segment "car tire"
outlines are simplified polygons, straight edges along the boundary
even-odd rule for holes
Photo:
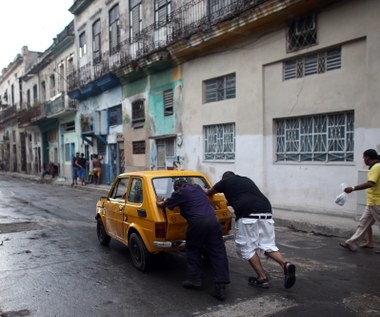
[[[130,253],[132,261],[134,267],[143,272],[147,270],[149,266],[150,262],[150,254],[146,248],[144,243],[140,236],[136,233],[135,232],[130,235],[129,240],[129,244],[128,246]]]
[[[99,217],[99,219],[97,219],[97,236],[100,244],[105,246],[110,244],[111,238],[106,232],[102,221]]]

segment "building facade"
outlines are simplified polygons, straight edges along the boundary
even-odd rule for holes
[[[341,192],[340,183],[356,184],[363,168],[362,153],[367,148],[380,149],[379,136],[379,66],[377,62],[380,40],[377,34],[380,3],[375,0],[250,0],[194,0],[190,1],[156,0],[76,0],[69,9],[73,16],[74,46],[71,65],[66,78],[67,102],[77,103],[76,112],[36,125],[41,133],[41,159],[58,160],[65,177],[70,163],[68,159],[74,150],[87,154],[98,153],[103,156],[103,183],[110,183],[115,175],[126,170],[186,168],[203,171],[216,183],[225,170],[231,170],[254,179],[276,208],[344,215],[350,217],[359,215],[358,198],[351,197],[343,207],[336,205],[333,200]],[[24,80],[29,86],[25,93],[33,97],[34,78],[30,76]],[[50,130],[58,131],[55,139]],[[29,145],[27,152],[34,152]]]

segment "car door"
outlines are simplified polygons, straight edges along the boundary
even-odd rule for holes
[[[128,186],[129,178],[125,177],[126,178],[119,178],[115,181],[112,192],[110,196],[105,204],[106,222],[108,233],[112,236],[118,239],[123,239],[123,232],[124,212],[126,195]]]

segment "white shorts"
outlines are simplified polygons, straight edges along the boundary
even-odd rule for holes
[[[258,250],[262,250],[264,252],[273,252],[279,250],[275,243],[275,236],[274,223],[273,219],[262,219],[240,218],[235,224],[235,242],[237,254],[243,259],[248,260],[252,258]]]

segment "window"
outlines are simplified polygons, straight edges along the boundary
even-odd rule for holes
[[[33,101],[34,103],[38,101],[38,94],[37,85],[35,85],[37,84],[33,85]]]
[[[170,22],[171,6],[171,0],[155,0],[155,27],[158,28],[165,25]]]
[[[58,82],[59,84],[59,92],[63,92],[64,90],[64,82],[65,78],[64,69],[64,63],[62,62],[59,66],[59,78]]]
[[[160,139],[156,140],[157,154],[157,169],[166,169],[166,165],[167,159],[171,159],[172,162],[175,156],[175,138],[163,138],[165,139]]]
[[[141,0],[130,0],[130,28],[130,43],[132,43],[135,41],[135,37],[137,37],[142,30],[142,9]]]
[[[330,50],[309,55],[299,58],[286,61],[283,64],[283,80],[287,80],[296,78],[300,78],[305,76],[322,73],[329,71],[335,70],[341,68],[341,48],[335,48],[337,49]]]
[[[54,74],[50,76],[50,98],[54,97],[55,95],[56,86],[55,82],[55,78]]]
[[[44,102],[46,101],[46,82],[44,81],[42,81],[41,86],[41,101]]]
[[[73,121],[65,123],[61,126],[63,127],[63,131],[66,132],[71,132],[69,131],[75,132],[75,121]]]
[[[170,90],[166,90],[163,92],[164,110],[164,115],[167,116],[173,115],[173,91],[171,88]]]
[[[28,108],[30,105],[31,107],[31,96],[30,89],[28,89],[26,93],[27,103]]]
[[[137,100],[132,103],[132,125],[135,127],[142,127],[145,120],[144,101],[145,100]]]
[[[118,125],[122,124],[122,107],[123,106],[119,105],[108,109],[108,118],[109,120],[108,125],[110,126],[114,125]]]
[[[229,123],[227,124],[221,124],[206,126],[204,128],[204,144],[205,160],[235,160],[235,123]]]
[[[101,59],[101,26],[100,19],[96,20],[98,21],[95,21],[92,27],[93,45],[93,59],[94,63],[99,63]]]
[[[288,27],[287,42],[287,46],[288,52],[290,52],[309,47],[313,45],[317,44],[317,37],[316,14],[311,14],[306,16],[300,17],[294,20],[290,23]]]
[[[145,141],[134,141],[133,143],[132,141],[133,150],[133,154],[145,154]]]
[[[276,120],[277,130],[277,138],[276,161],[313,161],[332,162],[336,161],[353,162],[354,140],[354,112],[344,112],[342,113],[326,114],[311,116],[300,117],[281,119]]]
[[[82,32],[79,36],[79,56],[82,57],[85,55],[86,55],[87,51],[86,37],[86,33],[84,32]]]
[[[142,180],[140,179],[134,178],[132,181],[129,194],[128,195],[128,201],[134,203],[141,203],[143,200],[143,191]]]
[[[234,98],[236,97],[236,86],[235,73],[204,81],[204,99],[206,103],[217,101]]]
[[[120,6],[116,5],[109,11],[109,43],[110,47],[109,49],[111,54],[112,54],[119,51],[120,49],[120,36],[119,15],[119,7]]]

